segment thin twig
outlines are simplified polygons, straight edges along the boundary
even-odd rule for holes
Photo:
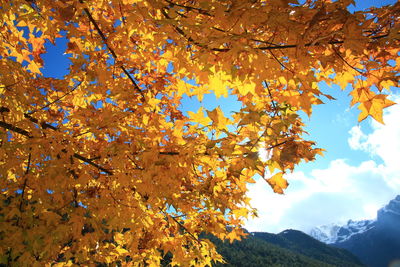
[[[38,15],[43,19],[44,19],[44,18],[40,11],[41,11],[35,2],[36,1],[25,0],[32,9],[35,10]]]
[[[288,142],[287,140],[282,142],[281,142],[271,146],[267,148],[266,149],[266,150],[270,150],[274,148],[282,145]]]
[[[177,26],[173,25],[174,29],[180,34],[187,39],[187,41],[196,45],[202,48],[206,48],[208,47],[204,45],[195,41],[194,39],[189,36],[187,36],[185,32],[180,28]],[[163,14],[165,18],[169,19],[173,19],[166,13],[165,9],[161,9],[161,13]]]
[[[179,227],[183,230],[194,240],[200,244],[200,246],[202,246],[201,241],[192,233],[180,222],[173,216],[172,216],[163,210],[164,209],[159,208],[162,213],[168,218],[171,218],[174,222],[178,224]]]
[[[134,160],[129,157],[129,155],[127,155],[128,159],[135,165],[136,170],[143,170],[145,169],[141,167],[137,165],[137,164]]]
[[[30,115],[31,115],[37,112],[38,111],[42,110],[59,101],[70,94],[78,88],[82,83],[83,82],[80,82],[69,91],[60,97],[51,102],[40,108],[33,111],[26,113]]]
[[[11,124],[6,123],[2,121],[0,121],[0,127],[7,129],[20,134],[29,138],[33,138],[32,134],[29,132],[23,129],[18,127]],[[93,166],[98,169],[108,174],[109,175],[113,175],[112,171],[106,169],[97,164],[92,162],[92,160],[80,155],[76,153],[74,153],[73,156],[74,157]],[[62,152],[66,153],[67,152],[64,148],[62,151]]]
[[[286,49],[291,48],[296,48],[299,46],[294,44],[293,44],[289,44],[287,45],[269,46],[260,47],[256,47],[255,49],[264,50]],[[387,37],[388,35],[389,34],[386,34],[382,35],[373,37],[369,37],[369,39],[374,40],[376,40]],[[316,43],[312,42],[304,45],[305,47],[318,46],[322,44],[320,43]],[[343,40],[339,41],[338,40],[336,41],[331,41],[326,44],[343,44],[344,42]]]
[[[176,6],[181,7],[187,10],[188,11],[194,10],[203,15],[209,16],[211,17],[215,17],[207,11],[200,8],[189,6],[179,4],[175,3],[173,3],[173,2],[169,0],[164,0],[172,6]]]
[[[23,207],[25,191],[27,184],[27,176],[30,170],[31,158],[31,154],[29,151],[27,166],[25,173],[24,183],[23,183],[20,202],[19,205],[19,210],[21,214],[23,211]],[[19,222],[21,218],[20,215],[17,220],[17,225],[19,225]]]
[[[100,170],[108,174],[109,175],[113,175],[113,172],[104,168],[97,164],[92,162],[93,161],[76,153],[74,153],[73,156],[78,159],[89,164],[89,165],[93,165],[91,166],[95,167]]]
[[[85,6],[84,10],[90,21],[94,26],[96,30],[100,36],[103,42],[104,43],[114,59],[117,60],[117,55],[114,50],[110,46],[108,43],[107,39],[97,23],[91,14],[88,8],[86,7]],[[144,100],[144,94],[132,76],[126,69],[125,67],[121,65],[120,67],[125,74],[131,82],[133,85],[136,91],[141,94],[141,95]],[[80,0],[81,4],[82,3],[84,1]]]
[[[285,69],[289,71],[293,74],[294,74],[294,71],[285,66],[275,55],[271,50],[269,51],[268,51],[277,62]]]
[[[25,176],[24,183],[22,189],[21,196],[21,200],[19,205],[19,209],[21,213],[22,211],[23,201],[26,187],[27,185],[27,179],[26,175],[28,174],[30,170],[31,158],[31,153],[29,153],[28,158],[27,168],[25,172]]]
[[[188,40],[188,42],[192,43],[202,48],[208,49],[212,51],[221,52],[227,52],[231,50],[231,48],[211,48],[207,46],[209,45],[199,43],[191,37],[187,36],[187,35],[182,29],[175,25],[172,25],[179,34],[180,34]],[[293,44],[279,45],[272,44],[272,45],[265,46],[251,47],[254,49],[272,51],[270,50],[284,49],[297,48],[298,46],[297,44]],[[383,34],[385,35],[381,35],[372,37],[367,37],[371,40],[376,40],[387,37],[390,34]],[[305,43],[304,47],[318,46],[322,44],[314,41],[306,44]],[[345,40],[334,40],[336,41],[331,41],[326,44],[343,44]],[[164,9],[160,9],[165,18],[172,20],[172,18],[166,13]],[[220,29],[216,28],[214,29],[221,31]],[[255,39],[252,41],[256,41]],[[261,40],[256,40],[259,41]]]
[[[279,111],[278,110],[276,106],[275,102],[273,98],[269,87],[267,82],[265,80],[264,83],[267,89],[269,96],[271,100],[271,103],[273,107],[275,114]]]
[[[353,66],[347,62],[337,50],[334,46],[332,46],[335,53],[344,63],[352,69],[364,76],[366,74],[364,73]]]
[[[25,174],[26,176],[28,174],[30,170],[31,158],[31,153],[29,153],[27,167]]]

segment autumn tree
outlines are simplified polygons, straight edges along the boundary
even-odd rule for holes
[[[359,122],[370,116],[382,123],[382,109],[393,104],[384,93],[385,89],[398,85],[399,57],[400,4],[354,12],[347,10],[351,0],[325,1],[267,0],[192,0],[58,0],[3,0],[0,5],[0,191],[0,263],[19,266],[70,265],[103,263],[157,266],[166,253],[173,255],[171,265],[205,265],[220,259],[211,242],[199,236],[205,231],[219,238],[233,240],[243,236],[241,228],[244,219],[257,213],[249,205],[246,187],[258,173],[279,194],[289,185],[283,177],[300,162],[313,160],[321,152],[312,141],[305,140],[301,112],[311,115],[312,107],[333,98],[319,90],[320,82],[352,87],[352,104],[360,108]],[[46,64],[41,57],[57,37],[68,41],[67,49],[57,56],[69,58],[71,64],[67,74],[61,79],[46,77],[41,73]],[[224,114],[221,108],[192,110],[182,104],[182,99],[193,98],[202,101],[205,94],[237,99],[243,106],[233,114]],[[259,159],[258,152],[261,147],[271,154],[266,161]]]

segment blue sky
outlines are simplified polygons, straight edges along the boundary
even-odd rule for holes
[[[385,111],[384,119],[387,125],[380,125],[368,119],[359,124],[357,120],[359,110],[355,107],[350,108],[350,98],[348,94],[351,88],[342,91],[336,86],[331,87],[321,84],[321,88],[324,92],[333,95],[337,100],[315,107],[311,118],[304,116],[304,120],[307,125],[307,130],[310,134],[309,139],[317,142],[317,146],[327,150],[324,157],[318,157],[315,162],[300,165],[293,174],[289,175],[289,187],[284,195],[275,195],[263,179],[259,179],[256,184],[250,186],[249,196],[253,198],[252,205],[258,209],[260,217],[247,222],[246,227],[251,231],[259,231],[278,232],[288,228],[293,228],[307,231],[313,226],[332,223],[342,223],[350,219],[373,218],[376,214],[376,210],[400,193],[400,169],[392,159],[400,159],[400,141],[396,139],[400,136],[400,127],[397,122],[400,117],[400,109],[399,104],[389,108]],[[67,40],[58,38],[55,46],[47,44],[48,53],[43,55],[45,66],[42,73],[46,76],[61,78],[68,72],[69,61],[66,56],[59,57],[65,51]],[[195,98],[183,100],[183,106],[195,111],[201,106],[210,109],[219,106],[227,113],[233,110],[238,110],[240,105],[233,97],[216,99],[213,95],[206,95],[201,104]],[[355,9],[362,9],[372,6],[378,6],[395,3],[397,1],[374,1],[357,1]],[[400,103],[399,90],[395,89],[390,93],[393,100]]]
[[[371,219],[375,218],[377,210],[400,193],[400,165],[397,161],[400,157],[400,126],[398,122],[400,117],[400,105],[395,105],[385,110],[384,114],[385,126],[368,119],[360,124],[357,123],[357,109],[346,109],[347,98],[345,93],[337,102],[324,105],[315,111],[309,122],[308,128],[314,138],[320,146],[327,149],[325,157],[317,159],[314,163],[301,166],[288,176],[290,184],[284,195],[273,194],[271,190],[265,187],[265,183],[261,179],[255,184],[250,186],[249,194],[252,199],[252,205],[258,209],[260,217],[249,221],[246,226],[251,231],[261,231],[278,232],[288,228],[300,229],[307,232],[312,226],[334,223],[344,223],[348,220]],[[391,99],[400,104],[400,96],[397,89],[393,91],[397,92],[391,94]]]

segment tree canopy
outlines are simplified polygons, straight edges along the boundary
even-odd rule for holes
[[[210,241],[199,237],[200,233],[210,233],[221,239],[235,240],[241,237],[243,220],[257,213],[250,206],[246,187],[258,173],[279,194],[289,185],[283,176],[302,161],[310,161],[323,152],[312,141],[305,139],[301,113],[311,114],[313,106],[333,99],[319,89],[320,82],[352,87],[352,104],[360,109],[359,122],[370,116],[382,123],[382,109],[393,104],[383,90],[398,85],[399,62],[399,28],[400,4],[354,12],[347,10],[351,0],[324,1],[268,0],[95,0],[10,0],[1,2],[0,53],[0,263],[14,265],[128,264],[157,266],[164,255],[172,254],[171,265],[205,265],[220,258]],[[41,72],[46,65],[42,58],[48,44],[55,43],[56,37],[68,40],[67,49],[59,54],[70,59],[71,64],[66,75],[61,79],[46,77]],[[192,110],[181,101],[192,97],[202,102],[204,94],[236,98],[243,106],[233,114],[224,114],[221,108]],[[261,160],[258,155],[260,147],[270,152],[267,160]]]

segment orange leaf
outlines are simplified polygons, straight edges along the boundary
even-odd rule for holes
[[[282,191],[287,188],[289,184],[288,184],[287,180],[283,178],[283,172],[279,172],[271,177],[272,178],[266,179],[266,180],[271,187],[274,191],[276,193],[281,194],[285,193]]]

